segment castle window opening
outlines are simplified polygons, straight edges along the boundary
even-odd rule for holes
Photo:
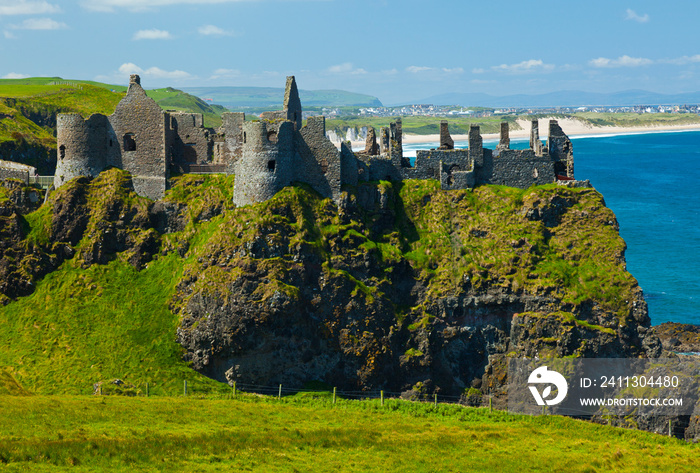
[[[134,133],[126,133],[124,136],[124,151],[135,151],[136,149],[136,143],[134,137],[135,137]]]
[[[112,147],[113,147],[113,141],[111,138],[109,141],[109,146]]]
[[[65,145],[61,145],[59,148],[59,155],[60,159],[65,159],[66,149]]]
[[[243,132],[243,143],[246,143],[246,132]]]
[[[272,130],[268,132],[267,137],[269,142],[272,143],[277,143],[278,139],[277,134],[274,130]]]
[[[273,172],[274,172],[276,164],[276,161],[274,160],[269,160],[267,165],[268,171]]]

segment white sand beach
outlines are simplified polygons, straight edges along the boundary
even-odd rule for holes
[[[580,120],[568,118],[555,118],[565,133],[570,136],[583,135],[596,135],[640,133],[671,131],[700,130],[700,124],[682,125],[662,125],[643,127],[592,126]],[[403,142],[408,144],[432,142],[439,141],[439,134],[423,135],[404,134]],[[509,133],[510,138],[524,138],[529,137],[530,131],[530,120],[520,119],[516,121],[522,129],[516,130],[511,129]],[[539,125],[540,139],[547,139],[550,118],[540,118]],[[498,133],[482,134],[484,140],[500,139]],[[452,135],[454,141],[466,141],[469,137],[465,134]],[[358,147],[362,144],[358,142]]]
[[[677,131],[700,130],[700,124],[680,125],[660,125],[644,127],[592,126],[580,120],[569,118],[560,118],[555,118],[565,133],[571,137],[579,135],[602,135]],[[418,135],[412,134],[404,134],[403,139],[404,144],[414,144],[439,142],[439,134]],[[511,139],[516,138],[528,138],[530,133],[530,120],[520,119],[516,121],[522,129],[516,130],[511,129],[509,133]],[[546,140],[548,134],[549,118],[540,118],[539,123],[540,138]],[[499,140],[499,133],[482,134],[483,140]],[[469,136],[465,134],[452,134],[453,141],[467,141]],[[364,141],[352,141],[352,148],[356,150],[364,148]],[[339,147],[340,143],[333,143]]]

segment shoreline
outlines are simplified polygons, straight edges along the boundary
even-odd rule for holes
[[[676,125],[664,125],[629,127],[607,126],[590,126],[578,120],[557,118],[558,122],[562,129],[570,138],[580,136],[600,136],[620,134],[636,134],[678,131],[700,131],[700,124]],[[421,135],[411,134],[403,134],[403,144],[420,144],[436,142],[440,142],[440,134]],[[510,130],[509,135],[511,139],[529,138],[530,132],[530,122],[526,120],[516,120],[521,129],[517,130]],[[540,139],[547,140],[549,118],[540,118],[539,121]],[[483,141],[499,140],[499,133],[482,134]],[[452,138],[455,142],[460,141],[468,141],[468,134],[451,134]],[[364,140],[351,142],[353,150],[363,149],[365,144]],[[334,143],[338,148],[340,143]]]

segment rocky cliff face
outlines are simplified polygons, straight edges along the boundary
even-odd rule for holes
[[[211,238],[195,249],[171,307],[183,320],[177,335],[195,369],[224,382],[299,387],[312,379],[347,389],[383,389],[418,396],[434,392],[459,395],[469,386],[496,393],[503,388],[506,355],[608,357],[657,356],[661,349],[657,338],[647,332],[650,322],[640,288],[624,267],[624,243],[618,235],[615,217],[593,189],[569,189],[553,186],[523,191],[498,187],[482,187],[472,191],[442,192],[434,182],[408,182],[400,185],[370,184],[348,191],[339,207],[303,188],[288,188],[266,203],[224,212]]]
[[[433,181],[380,182],[347,189],[339,206],[304,187],[288,187],[267,202],[235,209],[231,202],[232,177],[180,177],[162,201],[153,202],[135,195],[128,174],[113,168],[93,180],[78,178],[55,193],[43,207],[31,213],[10,198],[2,202],[0,265],[4,301],[30,293],[37,280],[69,258],[84,266],[103,264],[118,256],[140,269],[162,255],[178,253],[183,271],[175,296],[167,303],[181,322],[176,335],[194,369],[223,382],[300,387],[313,380],[347,389],[400,391],[410,398],[438,393],[460,395],[469,387],[496,394],[504,388],[506,357],[552,355],[598,357],[658,356],[661,347],[657,337],[648,330],[650,323],[642,293],[633,277],[625,271],[624,248],[615,219],[596,190],[546,186],[524,190],[485,185],[472,191],[443,191]]]

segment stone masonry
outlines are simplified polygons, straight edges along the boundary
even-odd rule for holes
[[[498,184],[523,188],[533,185],[573,179],[573,151],[571,142],[556,121],[550,121],[547,148],[540,139],[537,120],[532,121],[529,150],[510,150],[508,123],[501,123],[501,139],[495,150],[485,149],[478,125],[470,125],[467,149],[455,149],[446,120],[440,124],[440,145],[438,149],[418,151],[414,162],[403,156],[402,124],[400,119],[380,129],[378,144],[374,128],[368,128],[365,150],[355,153],[343,142],[339,151],[326,136],[324,116],[312,117],[302,126],[302,109],[294,76],[287,78],[282,110],[262,114],[259,120],[246,121],[244,113],[224,113],[220,129],[205,128],[201,114],[163,111],[142,89],[139,76],[133,75],[127,93],[111,116],[94,115],[87,119],[75,114],[60,114],[57,118],[58,162],[54,183],[56,189],[76,176],[95,176],[108,167],[114,166],[131,172],[137,194],[154,199],[162,198],[171,172],[212,172],[235,173],[234,204],[242,206],[268,200],[284,187],[297,182],[307,183],[324,197],[340,202],[342,186],[370,180],[437,179],[443,189],[464,189],[483,184]]]

